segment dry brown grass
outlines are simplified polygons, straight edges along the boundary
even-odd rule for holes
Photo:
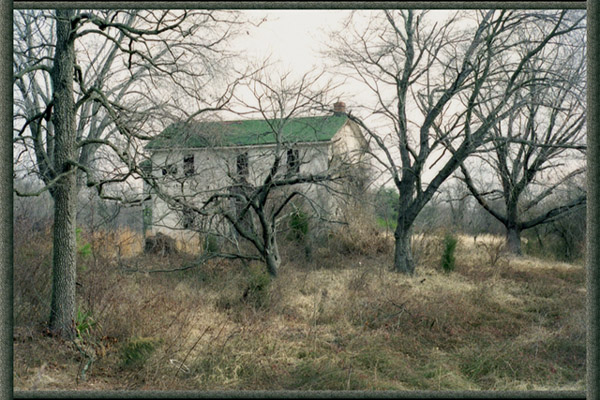
[[[327,254],[331,253],[343,255],[361,255],[387,253],[393,248],[393,240],[391,236],[382,230],[369,215],[359,209],[350,209],[345,212],[345,218],[348,222],[348,224],[333,230],[329,236]]]
[[[372,235],[367,228],[350,242],[316,250],[312,263],[299,256],[285,261],[278,278],[270,283],[266,305],[257,306],[244,301],[243,294],[252,271],[237,262],[215,261],[187,271],[165,274],[124,272],[112,256],[100,252],[80,261],[88,266],[80,275],[79,303],[98,322],[84,341],[95,350],[96,358],[83,381],[80,372],[85,359],[72,344],[42,335],[44,301],[25,289],[25,280],[15,276],[15,348],[14,381],[16,390],[85,389],[224,390],[228,389],[365,390],[482,390],[584,390],[585,369],[585,271],[581,266],[523,258],[506,258],[506,262],[490,263],[489,255],[468,237],[460,237],[456,255],[456,270],[450,274],[441,272],[434,244],[420,257],[415,276],[406,276],[391,272],[391,239]],[[50,247],[40,242],[36,248],[15,248],[15,271],[35,271],[34,255],[44,262]],[[186,255],[164,258],[138,255],[122,261],[139,268],[174,267],[190,262]],[[124,352],[132,342],[144,339],[156,344],[154,350],[135,364],[124,363]],[[47,274],[34,274],[32,287],[43,288]],[[109,241],[129,237],[124,234],[104,237],[103,248],[112,248]],[[28,320],[27,307],[37,305],[41,310],[33,308]],[[385,250],[372,244],[386,241]],[[346,231],[339,239],[345,238],[353,231]],[[480,239],[494,243],[494,237]]]

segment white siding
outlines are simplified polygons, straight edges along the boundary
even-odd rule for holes
[[[236,157],[243,153],[248,153],[248,182],[258,186],[267,176],[275,158],[275,146],[244,146],[233,148],[194,149],[185,149],[174,151],[159,150],[152,155],[153,174],[159,181],[166,192],[171,195],[185,197],[187,202],[199,206],[216,192],[226,192],[233,181],[231,177],[237,174]],[[299,150],[300,174],[313,174],[326,173],[329,165],[330,142],[310,144],[297,144],[293,148]],[[175,234],[175,230],[181,229],[181,214],[171,210],[163,200],[154,194],[151,201],[152,207],[152,222],[151,233],[163,232],[171,235]],[[333,201],[324,188],[311,184],[301,184],[294,187],[328,211],[333,211]],[[195,173],[193,177],[184,177],[183,158],[189,154],[194,154],[194,165]],[[278,174],[282,177],[287,173],[287,148],[280,150],[281,160]],[[174,177],[168,175],[163,179],[163,170],[169,165],[175,165],[178,171]],[[171,181],[167,185],[166,180]]]
[[[356,124],[348,122],[336,133],[332,139],[331,153],[330,156],[331,157],[345,163],[358,163],[364,156],[367,143]]]

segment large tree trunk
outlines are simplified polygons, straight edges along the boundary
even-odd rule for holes
[[[411,230],[404,227],[399,223],[394,233],[395,241],[395,248],[394,267],[395,271],[406,274],[413,274],[415,267],[412,256],[411,243]]]
[[[54,219],[53,242],[53,273],[50,324],[51,331],[65,337],[72,337],[74,333],[73,322],[75,318],[76,264],[76,193],[74,179],[74,175],[70,175],[68,180],[74,182],[64,182],[64,187],[57,187],[54,193]]]
[[[397,226],[394,234],[395,242],[394,265],[394,271],[406,274],[413,274],[415,269],[415,265],[413,260],[411,246],[411,239],[412,227],[416,214],[411,207],[413,195],[413,189],[414,182],[411,177],[406,176],[402,178],[404,183],[399,189]]]
[[[522,255],[521,245],[520,230],[515,227],[507,227],[507,233],[506,238],[507,248],[510,253],[518,255]]]
[[[269,274],[273,277],[276,277],[277,275],[281,260],[276,239],[275,234],[271,233],[266,243],[265,252],[265,260]]]
[[[53,69],[51,74],[54,91],[53,123],[55,128],[55,142],[54,165],[56,173],[61,177],[51,191],[54,201],[53,264],[53,273],[51,307],[49,326],[52,332],[71,339],[74,335],[76,275],[76,208],[77,202],[76,171],[69,161],[75,159],[76,147],[75,118],[73,95],[73,75],[75,60],[74,44],[70,35],[72,10],[57,10],[57,39]]]
[[[514,191],[509,194],[509,195],[506,201],[507,210],[506,227],[507,231],[506,238],[507,248],[510,253],[518,255],[521,255],[521,249],[520,230],[518,226],[518,200],[520,192]]]

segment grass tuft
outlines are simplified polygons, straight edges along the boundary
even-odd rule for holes
[[[135,337],[128,340],[121,348],[121,356],[124,366],[140,368],[148,359],[156,349],[158,345],[162,342],[160,339],[143,337]]]

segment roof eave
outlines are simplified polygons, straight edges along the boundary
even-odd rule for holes
[[[235,149],[264,148],[275,147],[278,143],[270,143],[268,144],[237,145],[231,146],[209,146],[179,147],[171,146],[148,148],[149,147],[144,148],[148,151],[168,151],[181,150],[179,151],[188,150],[188,151],[195,150],[218,150]],[[301,145],[306,146],[315,146],[320,145],[327,144],[331,143],[333,138],[328,139],[316,141],[302,142],[288,142],[283,144]]]

